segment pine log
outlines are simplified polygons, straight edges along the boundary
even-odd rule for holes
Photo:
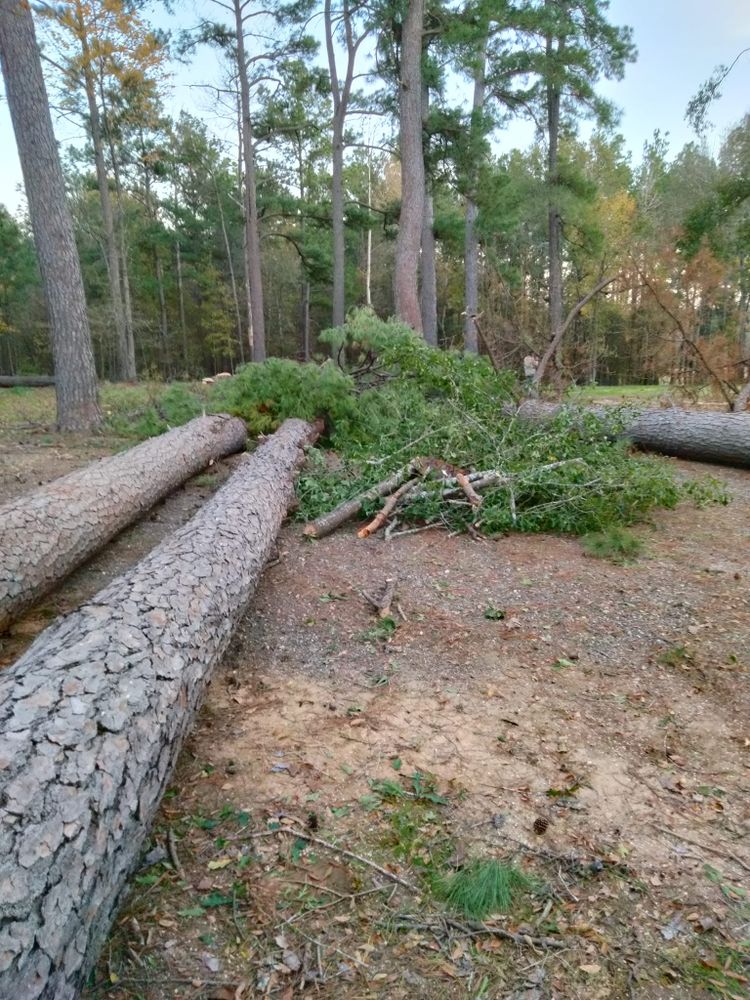
[[[620,436],[627,438],[641,448],[677,457],[746,468],[750,468],[750,413],[701,412],[678,409],[612,410],[601,408],[578,408],[578,412],[592,412],[601,419],[605,433],[611,432],[616,420],[624,423],[624,430],[615,432]],[[517,409],[517,415],[537,422],[553,418],[563,407],[528,399]],[[572,412],[576,412],[576,408],[564,407]]]
[[[55,386],[55,377],[43,375],[11,376],[0,375],[0,388],[25,387],[32,387]]]
[[[301,420],[289,420],[251,455],[245,457],[234,474],[194,518],[78,610],[45,630],[17,663],[0,676],[0,769],[4,779],[0,808],[0,997],[16,1000],[73,1000],[94,964],[138,858],[196,707],[262,572],[294,492],[293,479],[305,444],[316,432]]]
[[[104,459],[45,485],[0,507],[0,632],[69,573],[171,491],[218,458],[243,448],[247,437],[243,421],[220,415],[200,418],[110,458]]]

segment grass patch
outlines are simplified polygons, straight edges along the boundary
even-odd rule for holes
[[[621,564],[631,562],[643,552],[643,544],[642,540],[622,526],[612,526],[602,531],[587,534],[582,537],[581,542],[586,554],[592,557],[606,559]]]
[[[513,864],[493,859],[476,859],[438,885],[438,893],[451,908],[473,920],[483,920],[492,913],[508,913],[520,895],[530,892],[534,883],[523,871]]]
[[[658,657],[659,664],[670,667],[675,667],[689,665],[693,660],[693,655],[684,644],[673,644]]]

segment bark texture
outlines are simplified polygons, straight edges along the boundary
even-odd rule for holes
[[[299,420],[290,420],[241,464],[228,484],[187,524],[79,610],[46,630],[14,666],[0,676],[0,757],[4,788],[0,819],[0,996],[17,1000],[71,1000],[78,995],[109,928],[205,686],[255,588],[293,493],[293,475],[313,428]]]
[[[642,448],[677,457],[746,468],[750,468],[750,413],[697,412],[672,408],[663,410],[628,411],[623,435]],[[530,400],[519,407],[518,414],[528,419],[539,420],[551,419],[562,407]],[[603,408],[590,408],[591,412],[602,418],[605,427],[616,415]]]
[[[394,278],[394,302],[396,316],[417,331],[422,332],[421,310],[418,283],[424,204],[425,182],[423,153],[421,65],[424,12],[424,0],[409,0],[402,32],[400,55],[399,124],[401,168],[401,206],[395,255]]]
[[[0,631],[53,586],[124,528],[188,478],[207,466],[210,462],[244,447],[246,436],[245,425],[240,419],[223,416],[200,418],[118,455],[72,473],[0,507]]]
[[[51,119],[30,6],[18,0],[0,0],[0,57],[8,104],[14,127],[49,318],[56,383],[57,425],[62,431],[90,431],[98,428],[102,421],[84,291],[72,222],[65,198],[65,185]]]
[[[477,354],[479,349],[479,332],[477,322],[479,310],[479,243],[476,227],[478,216],[478,206],[475,200],[478,182],[477,178],[479,163],[473,163],[470,190],[467,194],[465,208],[464,252],[464,350],[468,353]],[[474,71],[474,82],[470,139],[475,139],[474,134],[480,129],[480,117],[484,109],[486,88],[487,38],[483,38],[480,48],[480,56]]]

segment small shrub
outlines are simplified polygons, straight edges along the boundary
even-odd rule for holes
[[[622,564],[635,559],[643,550],[642,540],[623,527],[613,526],[603,531],[586,534],[581,540],[584,549],[589,556],[606,559]]]
[[[476,859],[438,885],[438,894],[455,910],[474,920],[482,920],[492,913],[507,913],[519,894],[530,891],[533,886],[532,880],[515,865],[493,859]]]

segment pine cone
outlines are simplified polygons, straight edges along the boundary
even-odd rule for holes
[[[537,817],[533,824],[533,829],[534,833],[540,836],[546,832],[550,824],[549,818],[544,817]]]

